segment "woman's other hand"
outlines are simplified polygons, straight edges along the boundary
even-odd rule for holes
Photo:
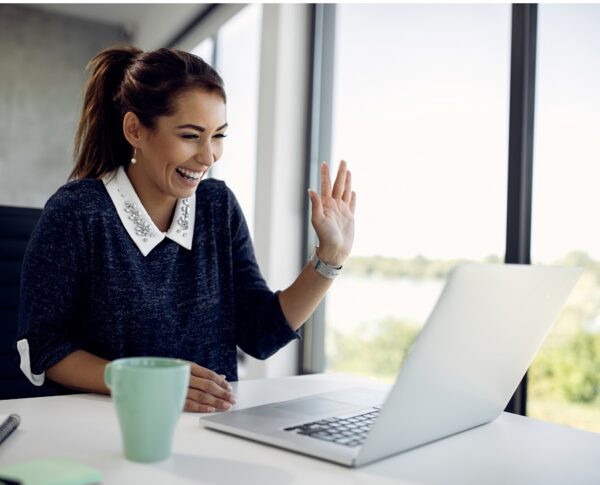
[[[213,412],[217,410],[229,410],[236,401],[232,393],[232,386],[226,381],[225,377],[191,362],[191,373],[187,396],[184,410],[191,412]]]
[[[317,256],[324,261],[335,266],[341,266],[350,253],[354,237],[354,214],[356,203],[356,193],[351,190],[351,173],[347,168],[346,162],[342,160],[339,167],[335,182],[332,188],[328,165],[325,161],[321,165],[321,197],[314,190],[308,190],[312,205],[312,212],[311,221],[319,240],[319,246],[317,250]]]

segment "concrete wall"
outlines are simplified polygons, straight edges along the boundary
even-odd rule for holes
[[[171,41],[173,37],[183,29],[200,13],[209,6],[205,4],[191,4],[155,4],[145,5],[143,14],[141,14],[134,32],[133,40],[134,44],[144,50],[152,50],[164,47],[166,43]]]
[[[73,141],[81,108],[83,90],[87,76],[84,70],[90,58],[105,47],[128,40],[121,30],[112,26],[41,11],[26,6],[0,5],[0,205],[42,207],[46,201],[66,180],[73,164]]]

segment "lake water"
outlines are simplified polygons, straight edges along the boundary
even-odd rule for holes
[[[350,332],[360,324],[376,322],[390,317],[409,320],[423,324],[429,315],[443,288],[446,280],[416,280],[405,278],[395,279],[344,275],[338,278],[328,293],[326,303],[326,319],[327,325],[345,333]]]

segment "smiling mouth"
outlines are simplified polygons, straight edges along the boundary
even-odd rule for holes
[[[195,172],[181,168],[176,168],[176,172],[184,178],[190,181],[197,181],[201,178],[203,173],[201,172]]]

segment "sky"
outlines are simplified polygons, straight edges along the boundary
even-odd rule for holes
[[[510,5],[342,5],[338,8],[334,100],[334,166],[342,158],[348,161],[358,195],[354,255],[382,255],[403,258],[421,254],[429,257],[478,259],[490,254],[504,255],[506,211],[510,46]],[[534,184],[532,258],[538,260],[553,259],[577,248],[600,257],[600,228],[594,222],[595,208],[600,206],[600,192],[595,188],[600,178],[600,36],[600,5],[540,5],[539,22]]]

